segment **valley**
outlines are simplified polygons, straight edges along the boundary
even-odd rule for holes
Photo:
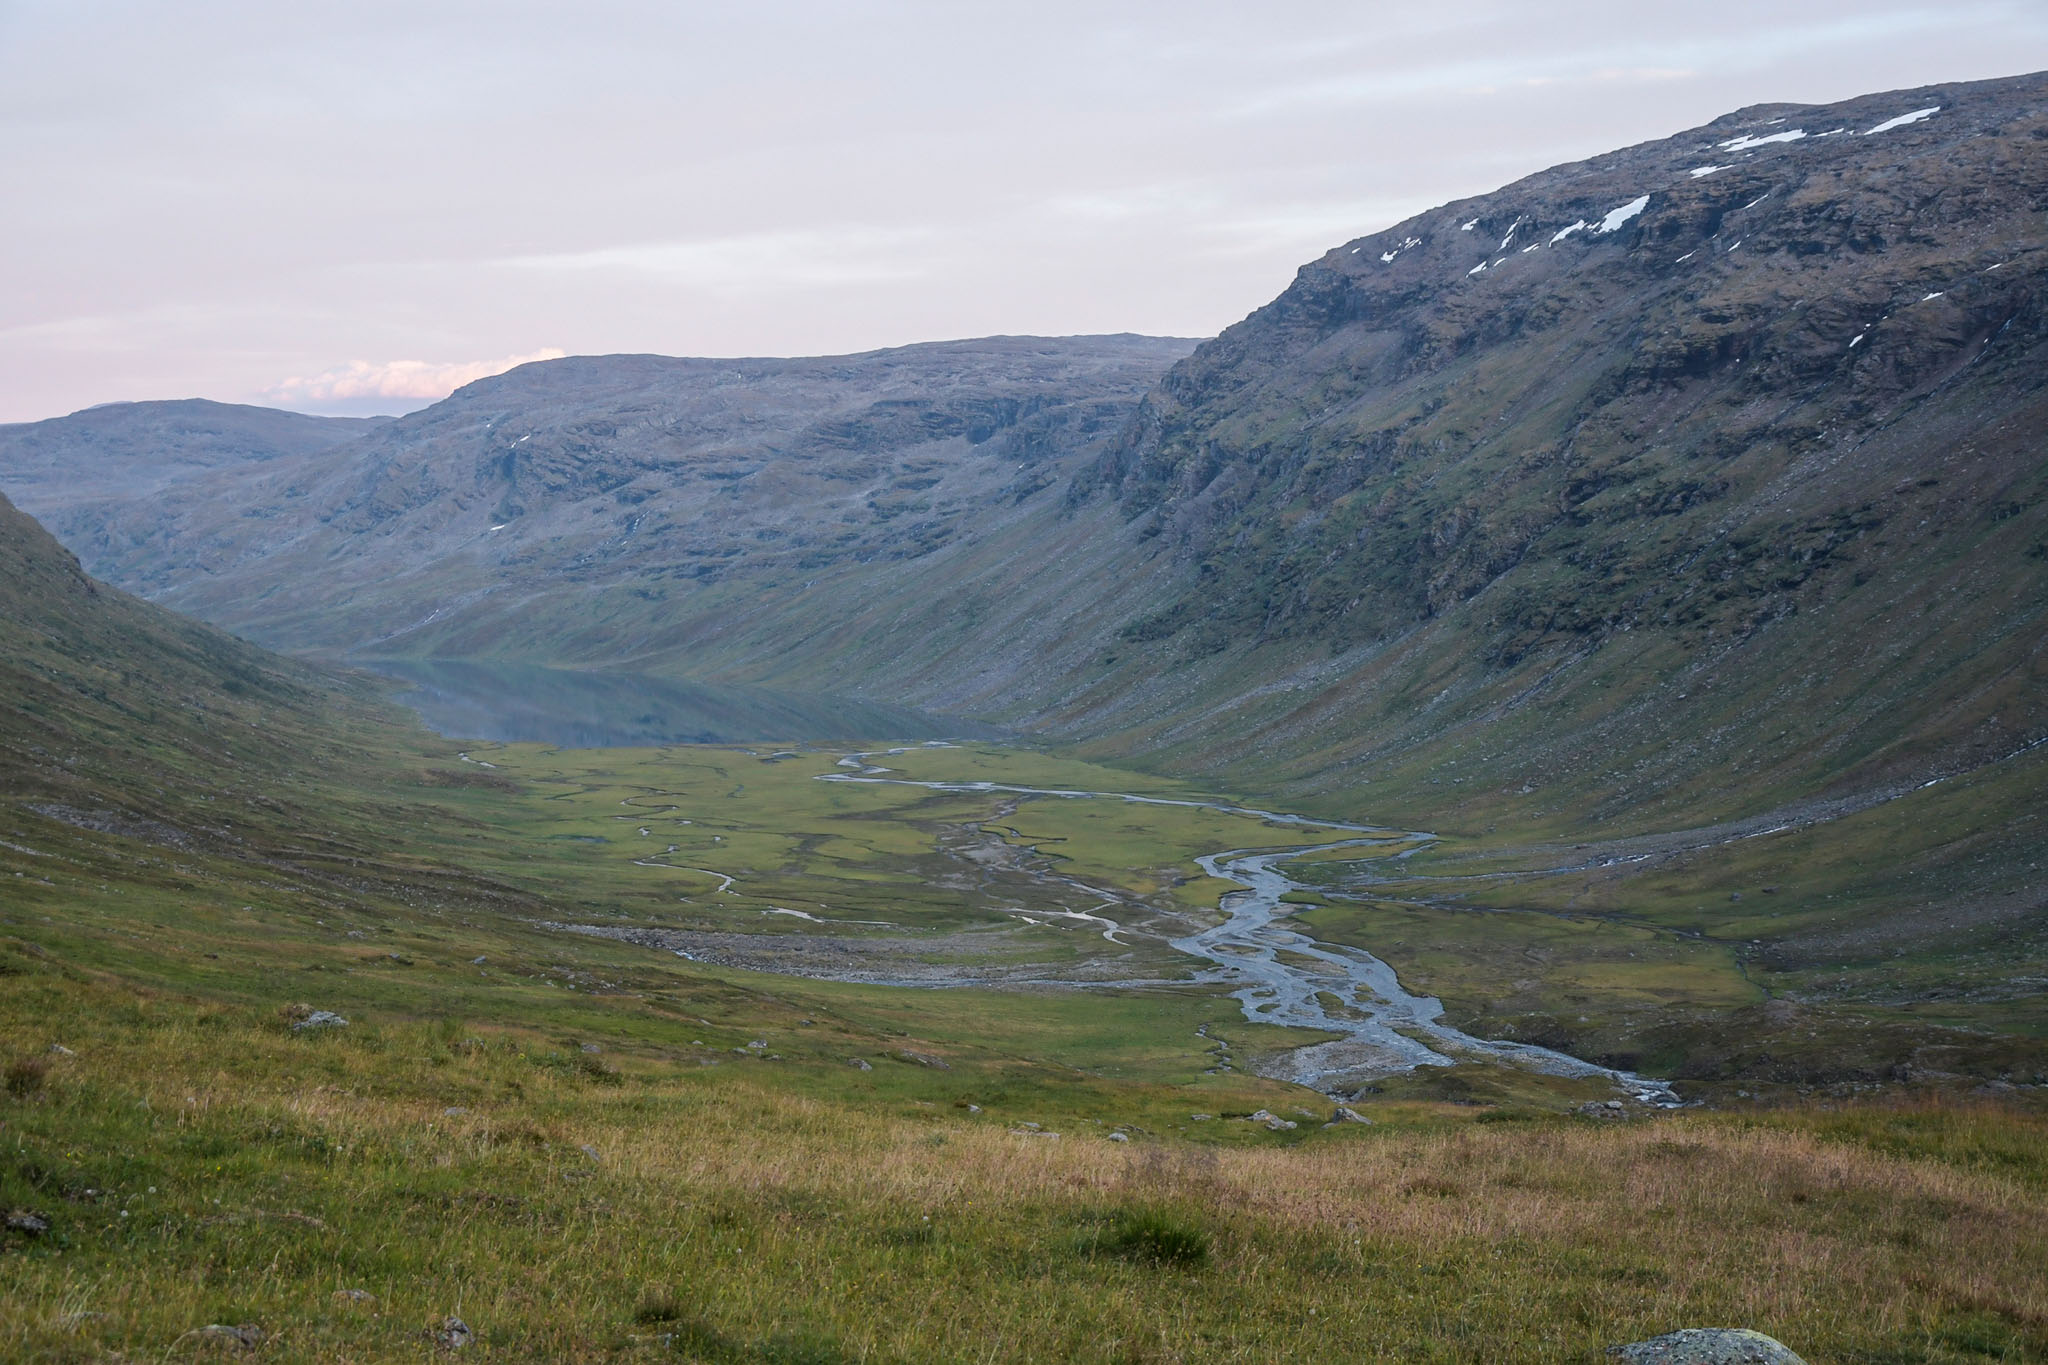
[[[1682,1321],[1753,1323],[1822,1362],[2048,1360],[2048,305],[2048,75],[1737,110],[1698,129],[1545,171],[1331,248],[1268,304],[1214,338],[1001,336],[791,360],[582,355],[516,365],[397,418],[332,418],[197,401],[113,404],[0,431],[0,1358],[663,1359],[808,1365],[946,1359],[1577,1361]]]

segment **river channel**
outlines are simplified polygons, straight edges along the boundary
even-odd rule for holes
[[[1287,894],[1308,888],[1281,869],[1291,860],[1332,850],[1414,847],[1434,840],[1429,834],[1329,821],[1214,802],[1150,797],[1128,793],[1036,788],[986,782],[917,781],[897,776],[858,753],[839,760],[843,772],[822,775],[822,781],[912,786],[942,792],[991,793],[1185,807],[1253,817],[1284,825],[1342,833],[1343,838],[1283,850],[1233,849],[1196,858],[1203,872],[1241,888],[1222,897],[1222,922],[1168,942],[1173,948],[1202,962],[1194,981],[1228,986],[1250,1021],[1336,1033],[1334,1041],[1297,1048],[1288,1056],[1284,1078],[1319,1089],[1333,1089],[1349,1078],[1484,1060],[1556,1076],[1606,1079],[1643,1104],[1676,1108],[1681,1099],[1662,1082],[1534,1045],[1479,1038],[1445,1023],[1438,998],[1409,993],[1389,965],[1364,949],[1321,942],[1289,926]]]

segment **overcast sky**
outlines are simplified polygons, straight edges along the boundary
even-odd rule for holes
[[[1748,103],[1825,101],[1890,88],[2048,68],[2045,0],[1825,3],[1291,3],[666,2],[297,4],[0,0],[0,421],[42,418],[107,400],[200,396],[321,411],[406,411],[518,359],[558,353],[816,354],[989,333],[1214,333],[1277,294],[1299,264],[1341,241],[1553,164],[1681,130]]]

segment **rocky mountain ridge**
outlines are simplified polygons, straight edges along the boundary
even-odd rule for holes
[[[53,514],[57,531],[110,579],[286,648],[533,660],[835,691],[993,719],[1115,754],[1358,811],[1429,811],[1435,820],[1685,824],[1968,771],[2042,734],[2043,393],[2048,277],[2048,80],[2038,76],[1738,112],[1696,131],[1541,173],[1331,250],[1271,304],[1203,346],[1138,339],[996,339],[814,361],[712,362],[612,356],[529,365],[317,456],[194,476],[155,496]]]

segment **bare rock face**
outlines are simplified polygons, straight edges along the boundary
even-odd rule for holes
[[[1628,1365],[1806,1365],[1802,1358],[1771,1337],[1747,1329],[1697,1328],[1682,1330],[1644,1341],[1611,1348],[1607,1353]]]

